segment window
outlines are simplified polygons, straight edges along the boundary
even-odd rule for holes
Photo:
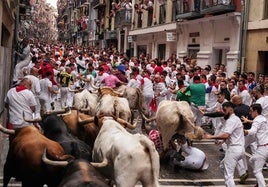
[[[166,22],[166,4],[162,4],[161,6],[160,4],[160,15],[158,16],[160,16],[159,20],[160,24],[162,24]]]
[[[181,14],[182,1],[180,0],[174,0],[172,3],[172,21],[175,21],[176,19],[176,15]]]
[[[264,6],[264,15],[263,19],[268,19],[268,1],[267,0],[263,2],[265,3]]]

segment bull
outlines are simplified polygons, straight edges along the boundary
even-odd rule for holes
[[[165,101],[161,101],[157,109],[156,116],[150,119],[147,119],[147,121],[151,121],[156,120],[156,125],[162,136],[163,143],[164,149],[168,149],[169,143],[171,139],[174,134],[185,135],[189,140],[196,139],[201,139],[203,136],[204,132],[202,128],[200,127],[195,126],[194,121],[194,116],[190,106],[187,102],[183,101],[173,101],[163,100]],[[195,130],[196,134],[192,134]]]
[[[77,137],[81,140],[85,142],[91,147],[93,147],[96,138],[100,129],[93,121],[94,119],[95,118],[91,116],[80,112],[77,110],[71,110],[71,113],[66,115],[63,115],[62,117],[67,127],[71,134]]]
[[[55,161],[47,158],[45,153],[43,155],[42,159],[47,165],[51,165],[55,166],[64,167],[66,171],[58,187],[73,187],[77,186],[82,187],[110,187],[105,182],[104,183],[105,179],[88,161],[81,159],[76,159],[68,162],[64,161]]]
[[[118,92],[123,93],[123,97],[124,97],[128,100],[130,108],[132,112],[132,114],[134,110],[138,110],[138,111],[142,117],[145,116],[147,116],[149,115],[149,111],[147,111],[145,102],[144,97],[142,94],[142,92],[139,88],[129,87],[125,85],[121,85],[115,90]],[[144,122],[145,124],[145,122],[144,118],[142,118],[142,128],[145,129]],[[132,123],[134,119],[134,115],[133,114],[132,117],[131,121]]]
[[[158,187],[159,185],[158,180],[160,164],[159,163],[159,156],[157,152],[153,143],[146,136],[139,134],[132,135],[123,127],[116,121],[110,117],[104,117],[99,120],[102,124],[100,131],[95,141],[93,152],[93,161],[92,165],[96,167],[108,178],[115,181],[116,186],[120,187],[133,186],[139,181],[141,182],[143,187]]]
[[[53,114],[51,115],[46,115],[42,117],[41,122],[41,126],[44,132],[44,135],[48,138],[57,142],[62,146],[66,153],[72,155],[76,158],[81,158],[89,160],[91,160],[92,154],[91,156],[92,148],[84,142],[80,140],[74,136],[70,133],[69,133],[65,123],[61,116],[58,116]],[[25,119],[25,121],[32,122],[36,122],[36,120],[29,120]]]
[[[69,159],[73,159],[73,157],[65,154],[64,150],[60,144],[47,138],[43,135],[35,127],[31,126],[27,126],[20,129],[14,130],[9,130],[0,125],[0,131],[7,133],[15,137],[10,144],[10,146],[4,166],[4,172],[3,187],[7,187],[11,177],[14,177],[22,182],[22,187],[28,187],[30,186],[41,187],[45,184],[51,187],[55,187],[58,186],[63,170],[60,168],[56,168],[48,166],[43,165],[42,160],[42,155],[45,148],[47,149],[48,157],[54,160],[63,161]]]
[[[131,119],[131,111],[129,105],[129,104],[126,98],[119,97],[110,95],[108,94],[104,94],[100,99],[98,107],[97,105],[96,115],[98,116],[102,116],[106,115],[110,116],[115,115],[115,116],[125,120],[126,121],[130,121]]]
[[[74,97],[73,107],[78,110],[86,108],[89,114],[94,115],[95,113],[95,107],[97,106],[98,100],[98,94],[92,93],[91,93],[86,89],[85,88],[82,92],[78,93],[75,94]]]

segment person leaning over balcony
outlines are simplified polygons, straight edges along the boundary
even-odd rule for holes
[[[28,38],[24,38],[22,41],[22,48],[23,48],[21,53],[17,51],[14,52],[19,56],[19,62],[16,64],[13,77],[13,84],[17,83],[18,80],[23,78],[22,70],[24,66],[25,67],[30,63],[31,59],[31,52],[29,43],[29,39]],[[22,75],[20,78],[20,74]]]

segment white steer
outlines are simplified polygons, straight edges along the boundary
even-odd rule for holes
[[[158,179],[160,166],[159,161],[159,156],[157,152],[153,143],[146,136],[139,134],[132,135],[128,132],[117,122],[110,117],[104,117],[102,121],[102,126],[100,131],[95,141],[93,152],[93,161],[97,163],[92,163],[94,167],[99,167],[100,171],[107,177],[115,181],[117,187],[134,187],[137,182],[140,181],[143,187],[159,187]]]

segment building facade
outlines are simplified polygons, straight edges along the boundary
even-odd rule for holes
[[[249,6],[245,10],[248,15],[248,22],[246,26],[247,30],[246,35],[246,45],[244,57],[244,61],[245,71],[252,71],[257,73],[257,74],[261,73],[262,74],[268,74],[268,0],[247,0],[246,2]]]
[[[181,0],[168,0],[166,1],[155,1],[152,10],[141,9],[142,14],[138,10],[133,14],[134,18],[134,24],[128,35],[135,39],[131,43],[135,55],[139,55],[141,52],[150,54],[153,58],[168,59],[174,52],[182,60],[183,56],[189,56],[197,60],[197,64],[203,68],[206,64],[213,66],[218,63],[226,65],[228,75],[232,75],[233,71],[240,67],[239,53],[241,44],[240,45],[241,29],[241,0],[222,0],[214,1],[208,0],[206,1],[192,0],[185,1]]]

